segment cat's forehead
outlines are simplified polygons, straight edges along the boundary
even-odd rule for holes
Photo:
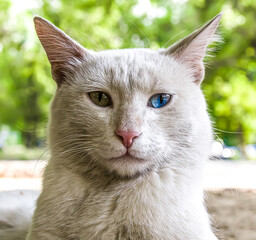
[[[108,50],[96,53],[95,56],[95,60],[100,64],[102,68],[107,71],[108,69],[118,73],[116,74],[124,72],[128,74],[129,73],[142,73],[147,71],[148,70],[152,69],[152,68],[159,60],[160,56],[157,51],[155,51],[147,49],[125,49],[121,50]]]
[[[94,53],[93,57],[87,63],[86,70],[87,68],[87,78],[94,79],[94,85],[98,84],[112,90],[123,91],[142,91],[146,93],[154,91],[155,89],[160,90],[164,88],[169,81],[172,70],[176,64],[173,59],[162,55],[157,51],[146,49],[126,49],[122,50],[110,50]]]
[[[115,49],[107,50],[96,52],[95,51],[94,55],[101,58],[116,60],[120,60],[120,59],[128,61],[141,60],[150,60],[154,61],[154,56],[155,58],[158,54],[158,51],[153,50],[149,49],[140,48],[136,49]]]

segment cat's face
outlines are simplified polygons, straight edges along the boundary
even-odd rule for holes
[[[94,52],[82,50],[81,57],[76,58],[74,52],[67,65],[56,66],[56,60],[51,60],[50,54],[44,46],[52,64],[53,74],[59,86],[53,102],[50,129],[50,140],[52,153],[63,159],[63,164],[73,167],[78,167],[80,171],[87,165],[123,176],[132,176],[168,165],[174,168],[190,167],[197,163],[201,158],[206,158],[209,152],[212,136],[210,122],[207,114],[205,101],[199,86],[203,76],[202,57],[197,65],[196,61],[199,57],[195,54],[194,61],[187,60],[187,54],[192,54],[193,50],[185,54],[172,49],[157,51],[143,49],[113,50],[98,52]],[[154,100],[159,100],[159,96],[169,96],[169,103],[157,105],[152,104],[152,96],[156,96]],[[102,101],[102,96],[109,98]],[[180,45],[174,47],[180,50]]]
[[[197,138],[200,134],[208,151],[210,138],[210,126],[203,97],[199,88],[194,82],[185,66],[180,65],[173,59],[163,55],[156,51],[144,50],[118,50],[96,53],[92,54],[77,70],[73,76],[70,85],[64,83],[58,90],[53,105],[52,117],[54,122],[53,134],[59,133],[56,141],[70,131],[70,139],[74,138],[72,146],[67,140],[65,150],[74,148],[74,152],[83,151],[89,154],[89,158],[111,171],[114,170],[122,175],[128,175],[147,170],[147,169],[173,159],[173,164],[177,164],[174,157],[181,151],[183,155],[193,150],[198,142]],[[111,105],[104,107],[99,106],[92,102],[88,94],[97,91],[107,93],[111,98]],[[160,108],[154,108],[148,104],[151,97],[158,93],[167,93],[171,95],[171,102]],[[133,144],[128,149],[123,145],[122,140],[116,133],[119,129],[130,132],[138,132],[140,135],[134,139]],[[123,156],[128,152],[130,156]]]

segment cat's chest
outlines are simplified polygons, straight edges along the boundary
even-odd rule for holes
[[[173,225],[174,220],[173,216],[176,215],[173,210],[177,208],[175,201],[168,190],[168,186],[163,186],[159,179],[149,179],[151,180],[139,182],[127,188],[119,188],[114,191],[106,191],[99,192],[85,196],[83,204],[81,205],[79,223],[82,235],[80,239],[84,239],[86,235],[90,235],[90,239],[129,239],[133,240],[140,239],[161,239],[160,236],[166,234],[170,229],[170,225]]]
[[[184,193],[188,191],[187,184],[180,184],[177,178],[178,175],[169,169],[164,169],[157,173],[153,173],[146,178],[136,181],[109,183],[101,182],[101,184],[95,184],[96,180],[86,180],[75,175],[71,176],[63,172],[62,177],[56,178],[55,174],[51,181],[45,181],[45,189],[40,197],[42,204],[38,212],[42,222],[50,228],[55,229],[60,229],[59,235],[64,236],[71,236],[67,239],[85,240],[87,239],[94,240],[149,240],[192,239],[178,236],[185,236],[185,232],[192,232],[193,227],[190,223],[197,221],[199,212],[196,208],[196,219],[193,214],[194,208],[189,208],[188,202],[191,202],[191,195],[188,201],[188,196]],[[42,218],[40,212],[44,213],[47,205],[47,218]],[[51,216],[51,225],[44,220]],[[63,229],[63,222],[65,222],[65,229]]]

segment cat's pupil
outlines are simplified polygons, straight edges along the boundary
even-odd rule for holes
[[[102,97],[102,93],[100,92],[99,91],[98,96],[99,102],[101,102]]]
[[[163,102],[163,98],[164,100],[163,95],[162,93],[160,96],[160,102],[162,105]]]

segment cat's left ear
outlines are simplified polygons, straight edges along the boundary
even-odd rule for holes
[[[34,18],[35,28],[39,39],[46,52],[48,58],[51,65],[53,79],[54,79],[59,87],[63,82],[68,82],[70,77],[75,71],[77,66],[87,58],[90,53],[78,43],[58,28],[51,23],[45,19],[38,16]]]
[[[216,33],[216,31],[222,16],[222,13],[220,13],[207,23],[186,37],[176,43],[167,49],[161,50],[159,51],[165,55],[169,55],[175,58],[179,62],[184,64],[191,70],[195,83],[199,85],[202,81],[204,77],[205,71],[203,60],[206,54],[207,49],[208,45],[219,40],[221,38]]]

